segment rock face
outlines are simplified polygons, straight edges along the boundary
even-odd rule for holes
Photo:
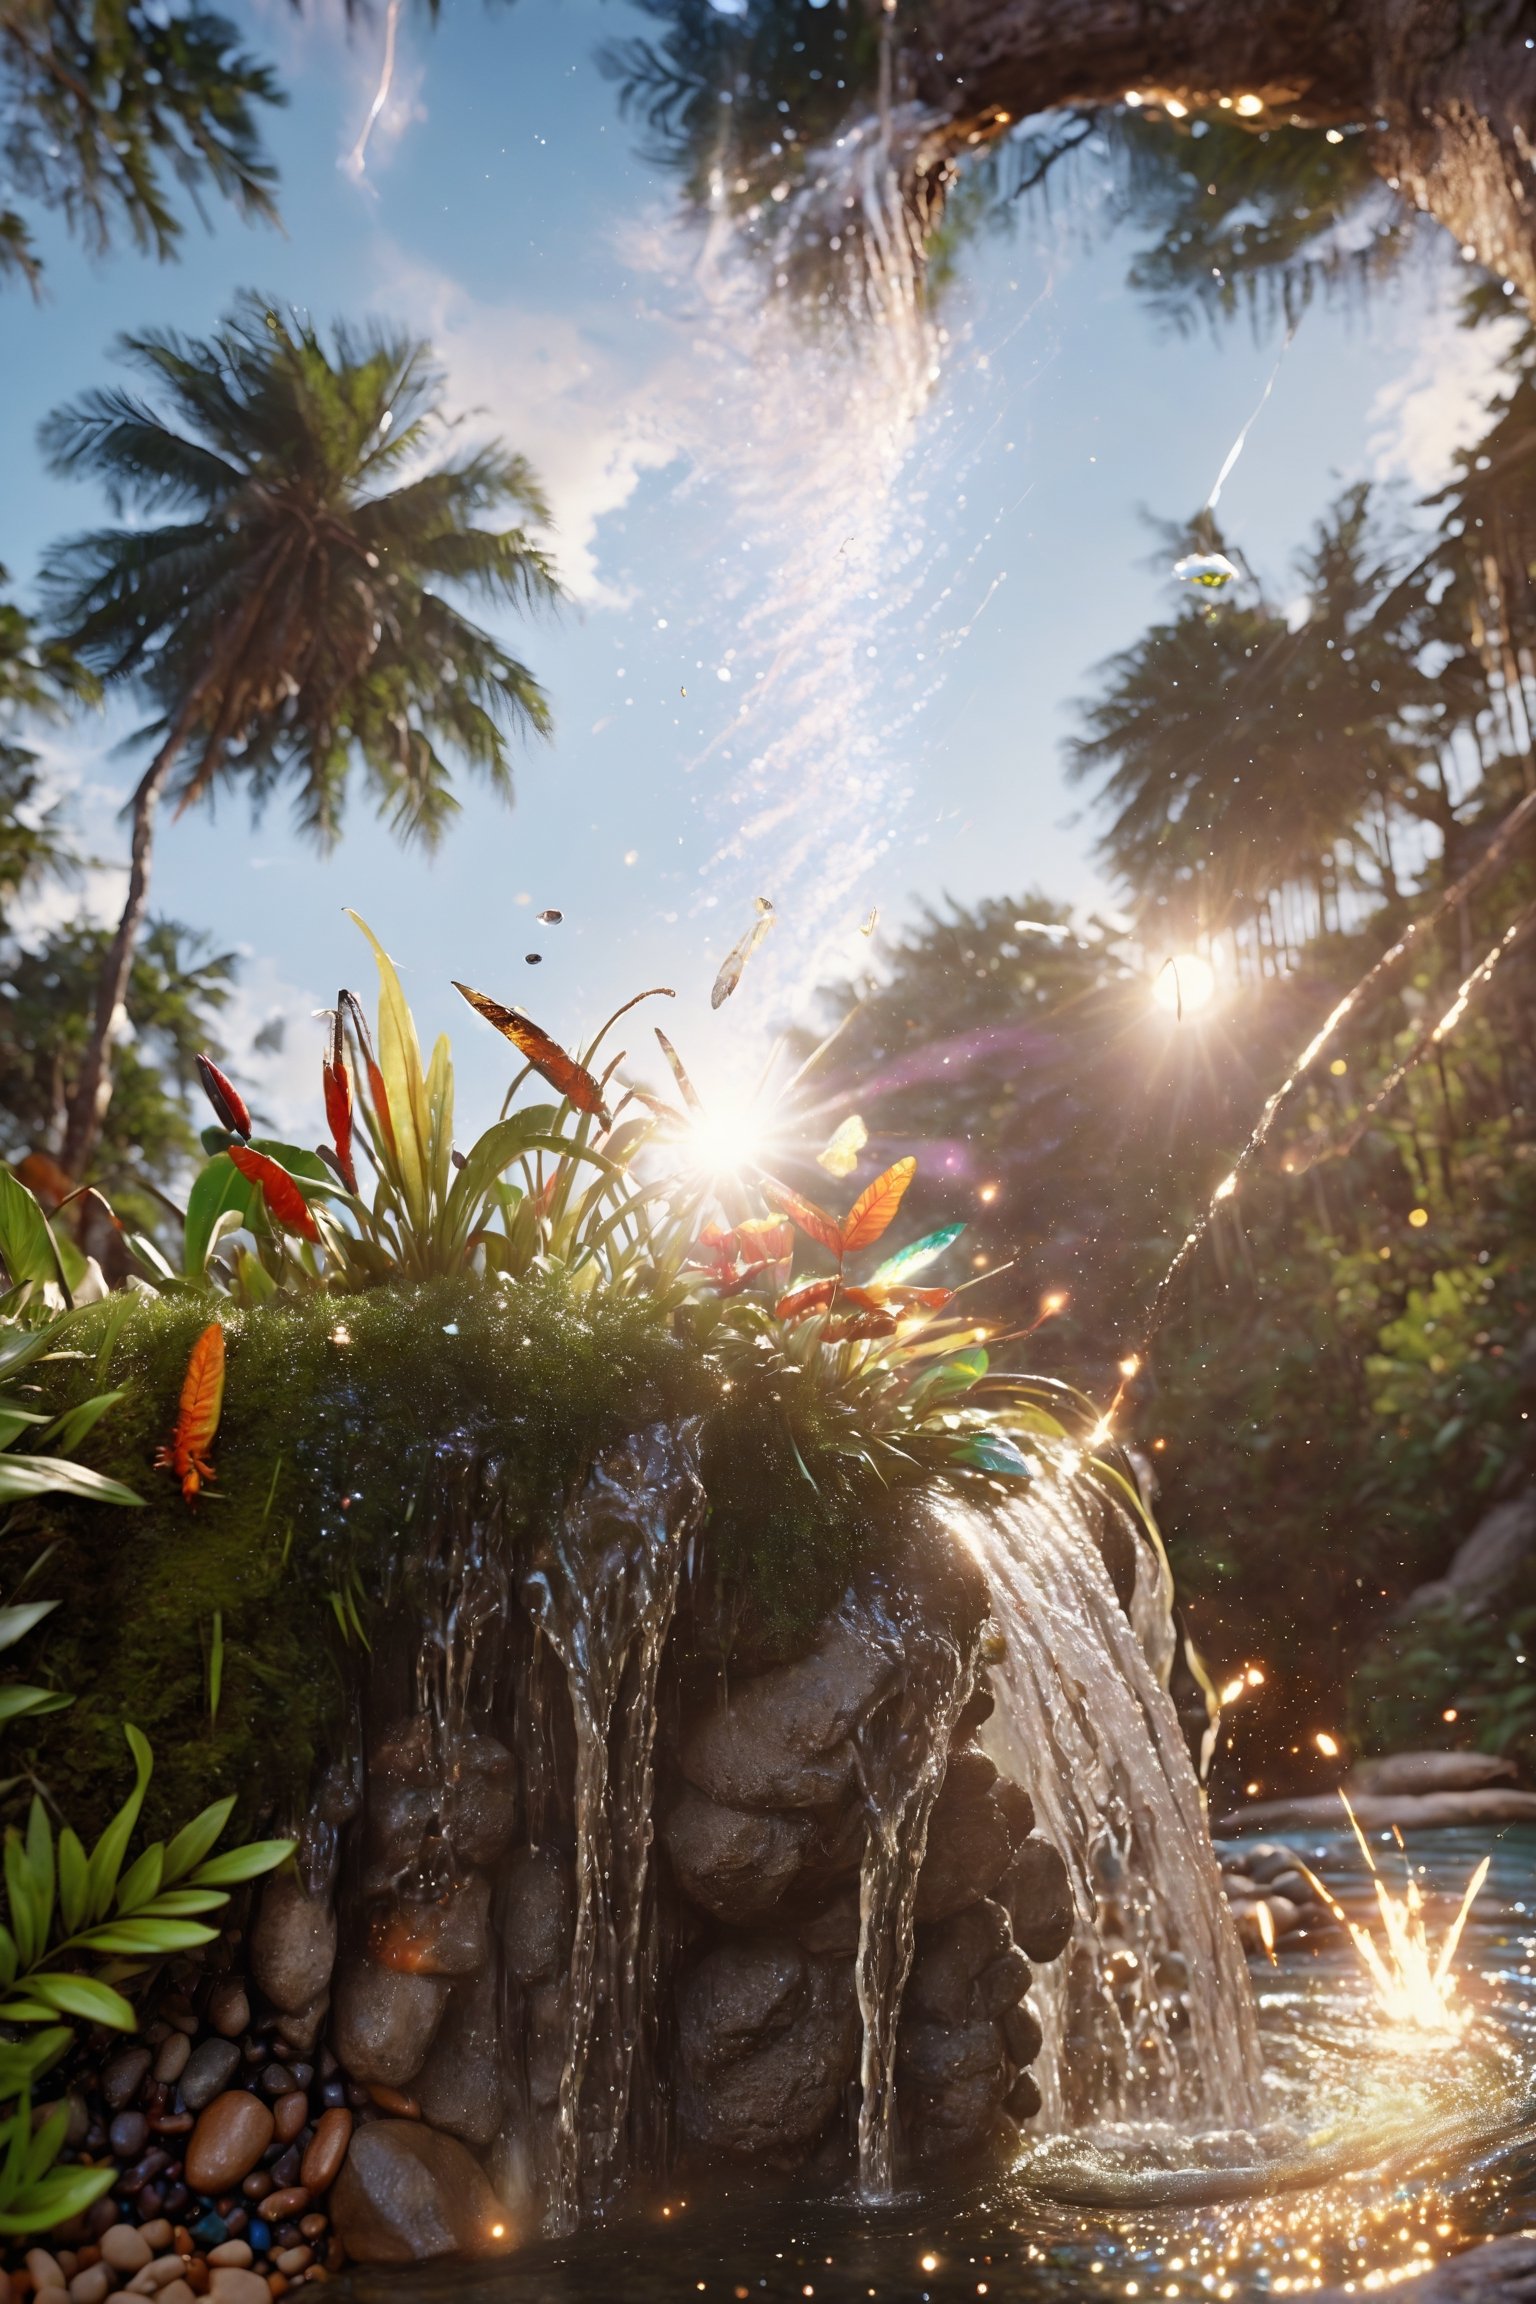
[[[489,1966],[481,1976],[454,1985],[446,2013],[414,2087],[424,2120],[478,2148],[487,2147],[498,2134],[505,2105],[500,2043],[499,1999],[495,1969]]]
[[[369,1832],[372,1861],[385,1886],[414,1868],[435,1876],[445,1867],[489,1866],[509,1848],[515,1831],[518,1807],[516,1766],[504,1745],[488,1735],[465,1732],[453,1738],[435,1735],[427,1718],[418,1715],[398,1722],[376,1746],[369,1760]]]
[[[898,2104],[910,2151],[922,2165],[964,2160],[984,2151],[997,2134],[1022,2071],[1040,2053],[1039,2023],[1022,2003],[1030,1981],[1030,1967],[1012,1938],[1008,1914],[1000,1904],[985,1899],[921,1931],[904,2007],[898,2050]]]
[[[331,2196],[333,2223],[344,2245],[355,2261],[373,2264],[411,2263],[456,2253],[482,2257],[506,2251],[527,2234],[512,2234],[508,2216],[475,2158],[454,2138],[415,2121],[378,2120],[358,2131]]]
[[[771,1913],[798,1872],[815,1831],[811,1820],[803,1814],[746,1810],[724,1806],[690,1790],[685,1792],[666,1817],[660,1834],[680,1887],[692,1902],[717,1918],[740,1926],[757,1922]]]
[[[809,1959],[791,1939],[773,1935],[720,1946],[706,1954],[681,1987],[678,1998],[679,2123],[686,2144],[706,2153],[744,2162],[792,2163],[811,2149],[825,2132],[855,2071],[860,2033],[852,1975],[845,1963]]]
[[[737,1685],[700,1719],[680,1751],[680,1767],[689,1784],[723,1806],[750,1809],[815,1809],[841,1801],[853,1787],[857,1767],[850,1733],[893,1677],[896,1659],[841,1616],[810,1654]]]
[[[503,1954],[508,1975],[518,1983],[529,1985],[557,1976],[567,1965],[574,1923],[575,1896],[569,1861],[551,1848],[526,1848],[513,1855],[505,1877],[502,1931]]]

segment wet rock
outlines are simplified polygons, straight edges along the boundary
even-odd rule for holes
[[[967,1788],[967,1774],[962,1773],[954,1790],[947,1777],[933,1811],[925,1857],[917,1888],[916,1915],[920,1923],[939,1920],[991,1894],[1003,1877],[1023,1836],[1006,1810],[995,1783],[974,1794]]]
[[[820,1807],[840,1801],[853,1786],[856,1773],[850,1731],[888,1685],[895,1667],[891,1653],[852,1622],[840,1616],[810,1654],[734,1686],[693,1727],[681,1750],[681,1770],[691,1785],[726,1807],[770,1809]]]
[[[490,1960],[490,1882],[484,1874],[473,1874],[431,1902],[402,1901],[378,1916],[370,1930],[369,1953],[379,1965],[410,1974],[461,1976],[476,1975]]]
[[[1049,1842],[1032,1836],[1023,1841],[998,1889],[1011,1918],[1014,1937],[1029,1959],[1038,1962],[1053,1960],[1061,1954],[1072,1937],[1075,1915],[1070,1879],[1062,1856]]]
[[[374,2120],[358,2132],[332,2193],[331,2208],[334,2231],[351,2257],[359,2263],[414,2263],[454,2253],[483,2256],[501,2252],[516,2244],[507,2216],[479,2165],[457,2139],[414,2121]]]
[[[284,1866],[265,1882],[250,1939],[251,1970],[254,1982],[275,2008],[290,2015],[304,2012],[328,1990],[336,1956],[338,1927],[330,1894],[310,1895],[295,1866]]]
[[[213,2039],[202,2043],[193,2051],[183,2071],[181,2082],[181,2097],[189,2112],[199,2112],[227,2087],[241,2063],[239,2047],[233,2040]]]
[[[529,1985],[561,1974],[568,1965],[574,1920],[574,1888],[569,1861],[552,1848],[519,1849],[505,1868],[502,1943],[507,1972],[514,1981]]]
[[[1002,2012],[1001,2025],[1005,2045],[1012,2063],[1021,2069],[1033,2064],[1039,2058],[1043,2045],[1043,2032],[1038,2018],[1027,2002],[1022,2000]]]
[[[380,1742],[369,1759],[369,1833],[373,1862],[392,1878],[431,1859],[444,1848],[455,1866],[489,1866],[510,1847],[517,1821],[517,1776],[512,1756],[495,1738],[466,1731],[455,1737],[436,1737],[427,1718],[417,1715],[398,1722]]]
[[[704,2154],[790,2165],[811,2151],[836,2112],[856,2066],[859,2030],[852,1975],[847,1963],[811,1960],[787,1937],[768,1937],[721,1945],[711,1950],[685,1980],[678,1997],[679,2123],[684,2142]]]
[[[995,1762],[979,1745],[960,1741],[958,1734],[952,1745],[942,1788],[954,1799],[966,1800],[982,1796],[992,1789],[998,1780],[999,1772]]]
[[[109,2109],[114,2112],[124,2109],[131,2103],[150,2070],[153,2053],[148,2048],[136,2046],[122,2051],[110,2058],[101,2071],[100,2082],[103,2097]]]
[[[801,1923],[796,1931],[796,1938],[802,1949],[816,1957],[851,1958],[857,1953],[861,1926],[859,1897],[856,1889],[848,1889],[839,1893],[816,1913]]]
[[[303,2155],[300,2172],[301,2185],[313,2197],[324,2193],[334,2182],[345,2160],[352,2136],[354,2123],[352,2112],[344,2107],[331,2107],[324,2112],[316,2124],[313,2136]]]
[[[1028,1963],[1012,1942],[1007,1912],[988,1899],[922,1930],[904,2004],[898,2044],[897,2100],[904,2137],[912,2159],[925,2166],[973,2157],[995,2141],[1017,2063],[1011,2040],[1029,2047],[1031,2027],[1014,2022],[1029,1978]]]
[[[1017,2125],[1022,2125],[1040,2112],[1043,2100],[1038,2084],[1030,2072],[1021,2070],[1014,2079],[1004,2103],[1004,2112]]]
[[[239,1977],[227,1976],[218,1980],[209,1996],[206,2012],[208,2022],[215,2032],[228,2039],[238,2039],[249,2030],[251,2015],[249,1999],[243,1983]]]
[[[493,1966],[480,1977],[454,1986],[442,2024],[416,2083],[415,2092],[423,2117],[435,2128],[444,2129],[483,2150],[499,2132],[504,2106],[499,2014],[499,1986]]]
[[[187,2186],[195,2192],[211,2196],[229,2190],[254,2168],[273,2139],[274,2117],[270,2107],[255,2095],[241,2091],[229,2091],[216,2097],[201,2113],[189,2139],[185,2160]]]
[[[946,1920],[921,1930],[904,2002],[904,2014],[921,2021],[960,2026],[972,2012],[978,1979],[1013,1948],[1007,1912],[998,1903],[985,1899]]]
[[[363,1956],[344,1958],[338,1972],[333,2038],[336,2055],[353,2080],[399,2087],[415,2077],[435,2036],[448,1997],[446,1979],[382,1968]]]
[[[564,1980],[540,1983],[529,1992],[526,2067],[529,2102],[536,2111],[547,2114],[557,2107],[564,2062],[567,2015],[567,1995]]]
[[[330,2008],[331,1996],[328,1990],[318,1995],[315,2000],[303,2009],[292,2012],[285,2011],[278,2016],[276,2028],[279,2037],[288,2048],[305,2055],[313,2051],[319,2038],[321,2027]]]
[[[1010,1945],[976,1980],[982,2006],[989,2016],[1000,2017],[1022,1999],[1031,1981],[1030,1965],[1018,1945]]]
[[[773,1910],[798,1871],[815,1828],[805,1816],[729,1808],[689,1790],[670,1810],[662,1826],[661,1837],[680,1887],[690,1900],[719,1919],[739,1926],[763,1919]]]

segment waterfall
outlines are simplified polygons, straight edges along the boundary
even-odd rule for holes
[[[1070,1483],[1041,1481],[1018,1501],[990,1509],[955,1507],[952,1525],[985,1566],[1006,1653],[992,1671],[998,1708],[985,1733],[999,1763],[1030,1789],[1041,1834],[1060,1849],[1071,1874],[1077,1918],[1068,1953],[1039,1972],[1033,1996],[1047,2039],[1036,2073],[1044,2101],[1040,2127],[1058,2132],[1115,2121],[1250,2127],[1258,2117],[1259,2058],[1255,2018],[1244,1957],[1221,1893],[1198,1786],[1170,1698],[1109,1582],[1083,1500]]]
[[[932,1811],[945,1775],[954,1726],[975,1685],[977,1639],[962,1643],[921,1620],[920,1606],[909,1592],[891,1643],[902,1660],[893,1696],[862,1723],[855,1740],[868,1823],[860,1874],[860,1927],[855,1976],[862,2027],[858,2137],[859,2185],[864,2199],[889,2200],[895,2184],[895,2066],[899,2017],[914,1955],[916,1896]],[[871,1621],[860,1626],[868,1638]]]
[[[675,1430],[659,1425],[632,1436],[595,1464],[523,1580],[524,1601],[564,1668],[575,1730],[576,1921],[568,1984],[567,2033],[558,2109],[555,2162],[546,2219],[550,2232],[567,2235],[579,2222],[584,2197],[601,2202],[622,2174],[631,2082],[642,2017],[641,1943],[650,1852],[657,1678],[677,1596],[685,1544],[702,1508],[695,1423]]]

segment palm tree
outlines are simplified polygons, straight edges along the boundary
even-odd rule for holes
[[[58,717],[69,703],[95,697],[97,684],[67,649],[41,641],[31,618],[4,594],[8,571],[0,566],[0,933],[8,927],[8,906],[43,879],[68,870],[74,861],[69,849],[59,799],[50,793],[35,750],[20,740],[20,728],[33,721]]]
[[[445,599],[437,584],[526,608],[559,596],[551,566],[522,526],[481,525],[511,506],[539,521],[547,511],[526,461],[493,444],[427,461],[442,416],[443,383],[425,344],[397,332],[335,328],[329,348],[314,327],[245,296],[208,342],[159,331],[122,338],[119,352],[151,381],[147,397],[122,388],[96,391],[48,418],[41,439],[54,470],[104,480],[114,509],[172,515],[161,524],[102,528],[63,541],[44,565],[45,594],[58,632],[105,681],[131,684],[153,705],[155,750],[131,797],[131,867],[126,903],[106,957],[60,1155],[69,1174],[84,1177],[111,1091],[111,1046],[147,901],[157,808],[168,790],[182,811],[234,784],[258,807],[283,783],[295,787],[299,826],[323,846],[335,841],[354,760],[395,833],[434,845],[457,806],[448,755],[459,755],[511,800],[510,733],[548,730],[547,703],[528,669]]]

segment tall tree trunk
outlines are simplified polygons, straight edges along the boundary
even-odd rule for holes
[[[133,794],[129,881],[126,899],[98,984],[96,1006],[78,1080],[69,1103],[60,1164],[73,1181],[84,1182],[98,1142],[112,1091],[111,1047],[117,1017],[125,1010],[134,955],[148,902],[156,812],[166,782],[185,741],[195,706],[189,699],[143,776]]]
[[[1122,102],[1128,91],[1197,108],[1227,97],[1256,96],[1265,108],[1252,124],[1369,125],[1373,165],[1409,202],[1431,213],[1488,268],[1510,281],[1536,311],[1536,56],[1530,0],[928,0],[924,23],[927,53],[916,68],[916,92],[947,121],[918,163],[931,176],[953,154],[1031,113]]]

